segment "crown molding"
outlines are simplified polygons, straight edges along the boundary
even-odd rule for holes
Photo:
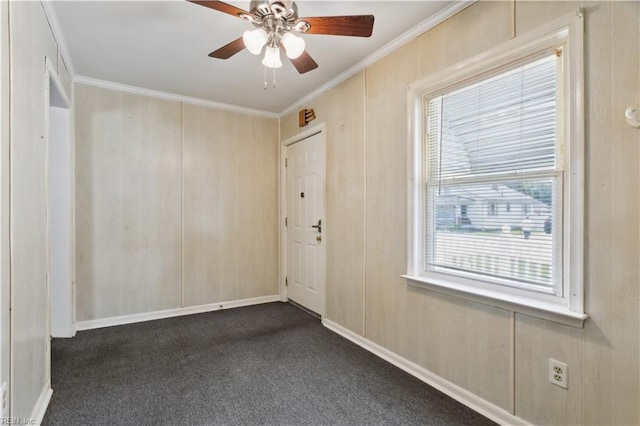
[[[55,11],[52,5],[52,0],[42,0],[42,5],[68,69],[75,83],[168,100],[176,101],[250,115],[272,118],[280,118],[296,110],[300,107],[386,56],[420,35],[476,2],[478,0],[462,0],[456,1],[446,8],[415,26],[359,62],[319,87],[279,113],[276,113],[217,102],[209,100],[179,95],[87,77],[81,76],[76,74]]]
[[[59,21],[51,0],[43,0],[41,3],[59,50],[60,50],[64,63],[72,79],[74,78],[76,74],[68,48],[62,31],[60,26]]]
[[[320,95],[336,86],[352,76],[366,68],[425,32],[476,2],[478,0],[459,0],[434,15],[423,21],[376,51],[345,71],[302,98],[278,114],[280,118],[296,110]]]
[[[102,80],[77,75],[74,79],[74,83],[97,87],[107,89],[145,96],[174,101],[234,112],[242,114],[278,119],[279,115],[275,113],[261,110],[254,109],[197,98],[179,95],[133,86]]]

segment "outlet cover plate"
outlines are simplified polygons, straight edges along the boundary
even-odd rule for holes
[[[548,378],[550,382],[555,385],[563,388],[568,390],[568,368],[567,364],[550,358],[548,361]]]

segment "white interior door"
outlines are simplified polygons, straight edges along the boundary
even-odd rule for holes
[[[319,133],[287,147],[287,297],[293,301],[319,314],[324,315],[325,286],[324,281],[325,258],[323,246],[324,179],[324,135]]]

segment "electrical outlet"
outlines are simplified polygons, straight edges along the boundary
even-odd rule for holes
[[[563,388],[568,389],[568,368],[567,364],[561,362],[553,359],[548,359],[548,371],[549,381],[553,384]]]

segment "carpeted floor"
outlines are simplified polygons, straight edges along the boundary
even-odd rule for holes
[[[81,332],[74,339],[54,339],[52,346],[52,384],[55,391],[42,425],[106,425],[129,424],[165,425],[194,424],[252,425],[256,424],[285,425],[459,424],[488,425],[492,422],[372,354],[323,327],[319,320],[291,305],[280,302]]]

